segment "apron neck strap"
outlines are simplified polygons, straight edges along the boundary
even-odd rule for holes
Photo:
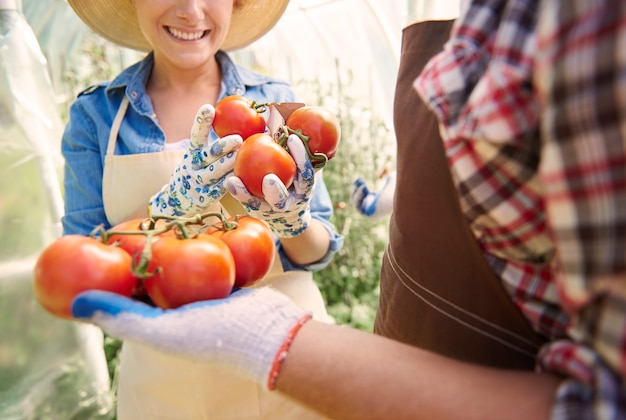
[[[122,121],[124,117],[129,104],[128,96],[124,95],[115,117],[112,124],[108,141],[107,151],[107,155],[113,155],[115,150],[115,146]]]

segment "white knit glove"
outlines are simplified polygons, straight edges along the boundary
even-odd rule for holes
[[[215,114],[214,106],[206,103],[198,111],[191,132],[189,149],[171,176],[168,184],[164,185],[162,189],[149,199],[149,216],[161,215],[168,216],[188,216],[203,212],[212,204],[222,198],[225,193],[224,181],[233,171],[236,152],[243,142],[240,135],[229,135],[209,143],[209,138],[211,127]]]
[[[99,326],[110,335],[144,344],[167,353],[190,359],[209,362],[236,369],[268,389],[272,389],[290,344],[300,327],[311,318],[311,314],[298,307],[281,293],[267,287],[253,289],[241,289],[225,299],[197,302],[174,309],[163,310],[117,294],[95,290],[82,293],[73,302],[72,311],[73,317]]]
[[[226,186],[231,195],[241,202],[250,216],[266,221],[274,233],[280,238],[286,238],[298,236],[307,228],[311,220],[310,205],[310,199],[315,183],[315,172],[302,141],[297,135],[290,135],[287,142],[289,151],[297,166],[296,176],[292,186],[288,189],[275,174],[269,174],[264,177],[262,186],[264,199],[253,196],[246,188],[240,178],[233,175],[226,180]]]

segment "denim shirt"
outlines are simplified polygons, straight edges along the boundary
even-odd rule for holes
[[[146,85],[154,63],[153,56],[150,52],[144,59],[121,72],[114,80],[97,84],[80,93],[70,108],[68,121],[62,139],[62,152],[65,159],[64,180],[65,214],[62,219],[64,234],[88,234],[99,224],[110,227],[105,213],[102,195],[102,186],[104,162],[110,129],[124,95],[128,96],[130,103],[120,128],[115,153],[119,155],[147,153],[162,151],[166,142],[165,136],[156,119],[151,100],[146,91]],[[219,99],[232,94],[243,95],[254,100],[265,102],[295,102],[295,95],[287,83],[256,73],[234,64],[227,54],[220,51],[215,56],[223,72]],[[328,254],[319,262],[306,266],[295,266],[282,252],[280,242],[276,239],[277,246],[285,271],[295,269],[313,271],[323,268],[342,245],[344,240],[335,230],[329,220],[332,214],[332,203],[323,178],[319,177],[310,202],[312,218],[322,221],[330,234],[330,246]],[[211,138],[215,139],[217,135],[211,131]]]

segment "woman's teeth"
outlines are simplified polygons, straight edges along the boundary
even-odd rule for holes
[[[169,33],[175,37],[175,38],[183,40],[195,40],[199,39],[204,35],[205,31],[189,32],[183,32],[174,28],[170,27],[168,27],[168,29]]]

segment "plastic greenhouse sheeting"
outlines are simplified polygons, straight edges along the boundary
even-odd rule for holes
[[[398,64],[401,31],[405,2],[394,1],[336,0],[291,1],[285,14],[273,30],[244,50],[236,53],[239,63],[290,81],[295,85],[298,93],[308,102],[309,98],[326,97],[329,102],[323,105],[337,108],[342,98],[349,97],[356,108],[364,108],[390,124],[395,76]]]
[[[236,54],[239,62],[250,67],[285,79],[296,85],[298,94],[305,95],[305,99],[320,97],[319,92],[311,92],[299,85],[303,81],[316,82],[310,88],[323,90],[330,102],[324,105],[339,108],[339,103],[331,103],[348,98],[352,107],[365,109],[391,126],[396,75],[399,63],[402,29],[408,24],[425,16],[457,16],[459,0],[292,0],[280,21],[268,34]]]
[[[13,1],[0,0],[0,229],[2,240],[0,244],[0,419],[94,419],[111,417],[112,403],[108,373],[102,343],[102,333],[95,327],[57,319],[46,313],[35,301],[32,290],[32,270],[37,257],[43,248],[61,234],[60,219],[63,207],[59,179],[61,163],[59,148],[62,124],[44,58],[34,33]]]

